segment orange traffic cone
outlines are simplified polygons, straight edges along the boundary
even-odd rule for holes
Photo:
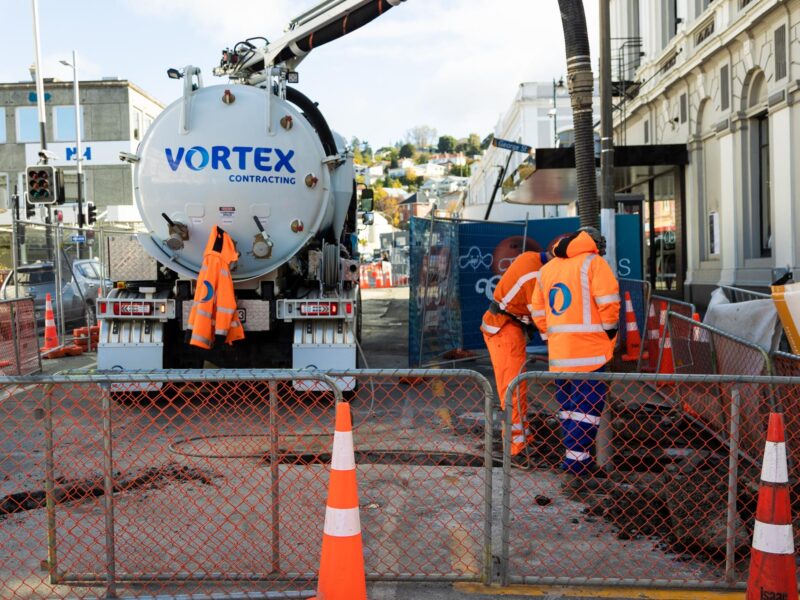
[[[789,493],[787,460],[784,429],[783,414],[772,412],[770,416],[765,447],[752,544],[750,567],[746,599],[778,598],[792,600],[798,600],[795,556]]]
[[[51,294],[47,292],[46,297],[45,328],[45,343],[41,350],[43,352],[49,351],[59,347],[59,344],[52,303]]]
[[[659,337],[659,329],[654,304],[651,300],[649,304],[649,309],[647,321],[647,341],[648,369],[651,372],[655,372],[657,368]]]
[[[316,600],[366,600],[366,586],[357,487],[350,407],[347,402],[340,402],[336,408],[336,418],[328,499],[327,503],[317,591]]]
[[[634,361],[638,360],[641,353],[641,338],[638,327],[630,293],[626,291],[624,297],[625,297],[626,341],[626,353],[621,357],[625,361]]]

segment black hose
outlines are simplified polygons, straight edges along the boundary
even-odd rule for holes
[[[573,122],[575,137],[574,146],[578,196],[577,203],[581,226],[600,227],[599,210],[599,200],[597,196],[595,164],[593,116],[592,111],[593,89],[593,79],[587,28],[582,0],[559,0],[564,35],[570,96],[573,113]]]
[[[370,3],[360,7],[344,15],[322,28],[296,41],[296,47],[301,51],[297,54],[288,46],[279,53],[274,62],[278,64],[299,56],[303,56],[313,49],[337,39],[367,24],[387,11],[402,0],[374,0]]]
[[[331,156],[337,154],[338,152],[332,132],[326,120],[314,102],[296,89],[286,86],[286,100],[300,108],[319,136],[324,150],[327,156]]]

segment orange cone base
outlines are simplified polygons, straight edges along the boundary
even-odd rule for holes
[[[358,534],[350,537],[332,537],[325,535],[323,539],[318,588],[316,598],[320,600],[366,600],[366,586],[363,556],[362,535]]]
[[[61,358],[67,356],[75,356],[83,354],[84,350],[79,346],[73,345],[62,346],[51,349],[42,349],[41,354],[41,359],[52,359]]]
[[[796,574],[795,556],[791,554],[781,555],[769,554],[753,549],[751,553],[750,576],[748,582],[746,600],[761,600],[767,598],[772,598],[784,600],[798,600],[798,592]]]
[[[622,360],[628,362],[638,361],[640,356],[638,353],[636,354],[623,354]],[[643,361],[649,359],[649,354],[646,350],[641,356]]]

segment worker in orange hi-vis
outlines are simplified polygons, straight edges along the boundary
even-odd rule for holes
[[[549,259],[549,253],[526,251],[519,255],[511,264],[502,276],[495,288],[492,301],[482,320],[481,328],[491,359],[502,409],[505,410],[506,391],[510,382],[523,371],[526,360],[527,328],[532,327],[530,299],[540,269]],[[526,469],[533,466],[525,449],[532,439],[527,418],[527,385],[523,381],[517,388],[513,396],[511,442],[512,465]]]
[[[601,372],[613,354],[619,318],[620,302],[618,282],[607,262],[601,258],[605,249],[605,240],[596,228],[585,227],[558,242],[553,249],[554,258],[542,268],[531,299],[533,320],[548,344],[549,368],[550,372]],[[565,454],[562,468],[577,479],[602,479],[605,473],[595,465],[592,451],[605,404],[607,389],[605,382],[594,380],[556,380],[556,397],[560,405],[560,416]]]

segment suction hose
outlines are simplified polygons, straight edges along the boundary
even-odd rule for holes
[[[592,103],[593,97],[593,79],[587,28],[582,0],[559,0],[559,4],[565,41],[568,83],[572,109],[575,138],[574,146],[578,197],[577,201],[580,225],[600,228],[599,205],[596,183]]]

